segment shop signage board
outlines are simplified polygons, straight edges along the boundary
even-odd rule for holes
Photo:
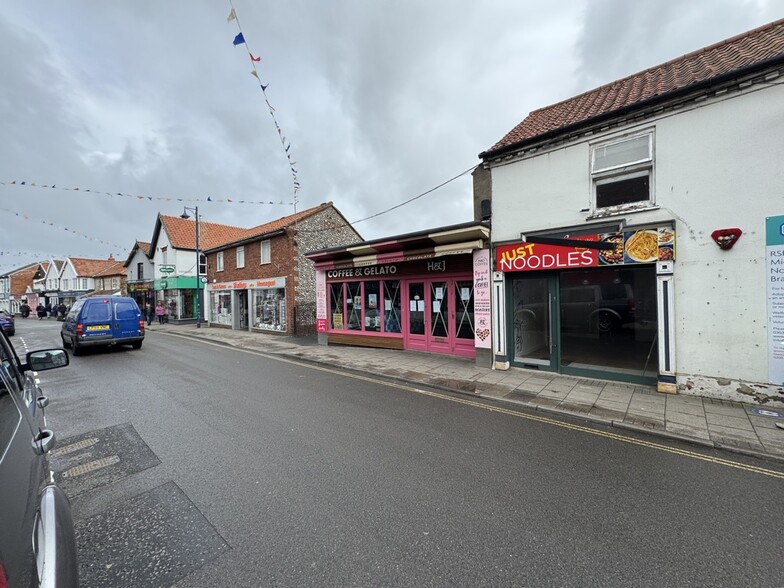
[[[169,274],[174,272],[175,270],[174,266],[168,265],[164,265],[159,267],[159,271],[164,274]]]
[[[473,273],[474,291],[474,311],[475,347],[489,349],[491,345],[490,333],[491,317],[490,263],[490,250],[484,249],[473,252],[473,259],[474,269]]]
[[[316,312],[317,332],[324,333],[327,331],[327,298],[326,275],[324,271],[318,271],[316,274]]]
[[[574,237],[578,240],[616,244],[614,249],[597,249],[526,242],[501,245],[496,246],[496,271],[508,272],[534,271],[644,264],[675,260],[675,232],[671,226]]]
[[[784,385],[784,215],[766,218],[766,258],[767,262],[766,273],[767,282],[768,348],[769,384]]]

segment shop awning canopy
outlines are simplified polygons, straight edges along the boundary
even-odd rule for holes
[[[474,250],[485,248],[489,242],[490,230],[489,222],[471,222],[385,238],[339,247],[310,252],[305,256],[313,261],[318,269],[328,269],[336,265],[345,265],[349,264],[357,266],[399,262],[408,260],[449,255],[470,253]]]

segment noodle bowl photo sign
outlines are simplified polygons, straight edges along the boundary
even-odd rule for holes
[[[512,272],[594,267],[598,266],[643,264],[674,260],[675,233],[673,227],[660,227],[576,237],[576,239],[591,242],[599,241],[609,244],[614,244],[615,248],[605,249],[524,242],[496,246],[496,271]]]

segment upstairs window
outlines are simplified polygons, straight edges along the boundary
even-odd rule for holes
[[[261,249],[260,254],[261,264],[267,264],[271,263],[271,245],[270,240],[263,240],[260,245]]]
[[[236,268],[244,268],[245,264],[245,253],[244,246],[236,247]]]
[[[216,271],[224,271],[224,256],[223,252],[218,252],[216,255]]]
[[[592,210],[596,213],[607,212],[615,210],[622,211],[647,207],[653,204],[652,178],[653,170],[653,132],[595,145],[591,148],[591,172],[594,198]]]
[[[142,280],[144,279],[144,265],[142,262],[138,262],[140,263],[137,263],[137,280],[141,281]]]
[[[200,275],[205,276],[206,276],[207,272],[207,257],[204,253],[200,252],[200,260],[199,271]]]

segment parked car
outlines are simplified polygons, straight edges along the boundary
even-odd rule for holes
[[[73,355],[80,355],[84,348],[94,346],[130,345],[135,349],[141,349],[145,334],[145,320],[135,300],[129,297],[117,296],[94,296],[80,299],[75,303],[66,317],[61,328],[61,336],[64,347],[73,349]]]
[[[0,310],[0,329],[8,335],[12,337],[15,333],[15,322],[14,315],[4,310]]]
[[[0,524],[0,586],[55,586],[59,588],[78,586],[78,567],[76,543],[69,501],[63,492],[50,478],[47,454],[55,445],[55,433],[45,428],[44,408],[49,404],[30,372],[64,367],[69,364],[68,353],[62,349],[44,349],[27,353],[24,362],[20,361],[8,337],[3,332],[0,336]]]

